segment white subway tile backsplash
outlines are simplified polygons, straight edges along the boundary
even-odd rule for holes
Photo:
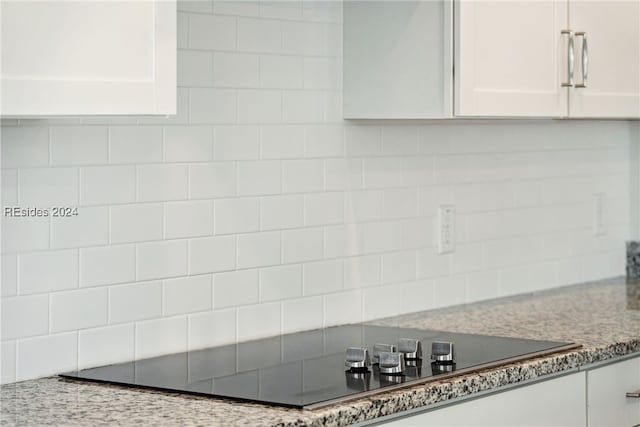
[[[234,343],[236,339],[236,309],[229,309],[210,312],[198,313],[189,316],[189,320],[188,327],[189,327],[188,344],[189,350],[198,349]]]
[[[308,20],[321,22],[342,23],[343,21],[343,9],[341,3],[332,1],[328,2],[320,1],[311,1],[303,0],[302,4],[303,6],[303,19]]]
[[[185,314],[208,310],[212,308],[212,279],[210,275],[165,280],[163,284],[163,314],[167,316],[179,314]]]
[[[261,337],[266,337],[281,334],[281,307],[280,303],[269,303],[264,304],[238,308],[238,321],[237,325],[238,331],[238,341],[245,341]]]
[[[0,273],[1,273],[0,282],[0,293],[1,297],[15,296],[17,293],[18,274],[17,255],[0,255],[1,262]]]
[[[201,162],[213,160],[213,134],[211,128],[207,126],[168,126],[164,128],[164,158],[165,162]]]
[[[323,298],[322,296],[307,298],[290,300],[282,302],[282,323],[283,333],[289,333],[313,329],[322,324],[324,315]]]
[[[134,324],[122,325],[91,329],[79,331],[78,336],[78,369],[84,369],[93,367],[134,360]]]
[[[263,126],[261,129],[261,158],[266,159],[275,159],[298,158],[304,157],[305,146],[304,145],[305,131],[303,126],[293,125],[277,126]]]
[[[148,358],[164,354],[185,352],[187,349],[187,317],[176,317],[164,319],[153,320],[142,322],[136,324],[135,339],[135,355],[136,359]]]
[[[417,275],[416,259],[416,255],[415,251],[405,251],[386,254],[382,255],[382,280],[384,284],[415,280]]]
[[[378,222],[368,223],[364,225],[364,251],[367,253],[371,253],[391,251],[395,251],[405,249],[404,244],[402,223],[396,222],[388,221],[386,222]]]
[[[235,50],[237,41],[236,38],[236,19],[232,17],[197,14],[189,14],[188,46],[193,49],[214,50],[214,49],[227,50]]]
[[[130,282],[135,281],[135,245],[128,245],[106,246],[80,249],[80,287],[91,286],[107,285],[119,283]]]
[[[452,274],[456,274],[477,271],[482,269],[482,245],[477,243],[470,244],[458,244],[456,247],[455,252],[451,254],[451,270]],[[524,251],[528,253],[528,250]]]
[[[368,320],[393,316],[400,313],[401,295],[397,290],[396,285],[388,285],[386,286],[368,288],[363,290],[363,320]]]
[[[363,222],[381,220],[382,212],[383,192],[375,190],[377,191],[361,191],[345,193],[344,202],[344,214],[345,222],[349,223],[358,222]]]
[[[434,308],[443,307],[457,304],[465,300],[466,284],[466,280],[465,276],[453,276],[449,277],[435,279],[435,286]]]
[[[282,96],[282,113],[283,121],[290,123],[311,123],[322,122],[324,119],[324,94],[320,91],[285,91]]]
[[[414,189],[394,189],[392,190],[386,190],[383,192],[382,215],[384,218],[395,219],[400,218],[415,217],[418,213],[418,192]]]
[[[162,161],[162,145],[163,141],[162,128],[151,126],[112,126],[109,130],[109,159],[110,163],[124,164],[150,163]]]
[[[236,194],[237,168],[235,163],[208,163],[204,164],[192,164],[189,168],[189,197],[195,199],[225,197],[233,196]]]
[[[325,187],[326,191],[355,190],[363,188],[363,162],[359,159],[329,159],[325,161]]]
[[[321,24],[310,22],[282,22],[282,50],[284,53],[301,55],[321,55],[323,47],[323,29]]]
[[[282,95],[280,91],[267,89],[261,90],[246,89],[238,91],[237,109],[238,111],[238,122],[245,124],[254,124],[277,123],[282,122]]]
[[[343,289],[344,271],[344,265],[342,260],[333,260],[329,261],[322,261],[303,264],[303,293],[305,296],[314,295],[319,295],[339,291]]]
[[[209,0],[179,0],[177,3],[177,10],[180,11],[190,12],[205,13],[211,13],[213,9],[213,2]]]
[[[340,192],[330,192],[328,193],[322,193],[308,194],[304,196],[304,220],[306,226],[312,226],[336,224],[340,224],[345,220],[344,207],[344,194]]]
[[[167,241],[148,243],[142,243],[137,245],[136,263],[137,265],[137,280],[144,280],[185,275],[187,271],[187,242],[184,240],[171,240]]]
[[[65,251],[39,252],[28,254],[20,255],[19,260],[20,294],[38,294],[70,289],[78,287],[78,250],[67,250]]]
[[[52,165],[80,165],[103,164],[108,162],[108,131],[107,127],[97,126],[61,126],[51,128],[51,136],[50,157]]]
[[[400,309],[400,313],[410,313],[432,309],[434,305],[434,285],[432,281],[420,280],[401,284]]]
[[[136,179],[135,166],[131,165],[125,166],[103,166],[80,168],[80,203],[83,205],[102,205],[128,203],[134,202],[136,197]]]
[[[3,298],[1,302],[1,308],[0,312],[2,321],[0,325],[2,340],[6,340],[46,334],[49,329],[49,299],[48,295],[34,295],[30,296],[23,296]]]
[[[33,206],[48,209],[54,206],[70,206],[77,205],[79,188],[78,181],[78,170],[74,168],[53,168],[49,169],[40,168],[36,169],[25,169],[21,170],[19,175],[20,183],[20,188],[19,193],[20,201],[23,206]]]
[[[260,156],[260,133],[258,127],[246,126],[219,126],[214,129],[214,136],[215,140],[214,147],[214,159],[219,161],[236,160],[247,160],[258,159]]]
[[[341,89],[342,64],[341,59],[317,57],[304,57],[304,89],[323,90],[331,89],[336,90]]]
[[[155,240],[162,238],[164,217],[162,204],[137,204],[133,205],[112,206],[110,210],[110,238],[112,243],[119,243]]]
[[[259,55],[255,54],[219,52],[214,52],[214,66],[213,70],[214,85],[217,87],[233,87],[237,88],[244,87],[252,87],[254,88],[259,86]]]
[[[241,16],[259,16],[260,10],[260,2],[252,0],[236,1],[238,0],[214,0],[213,5],[214,13],[219,14]]]
[[[108,290],[104,288],[78,290],[55,293],[51,295],[50,304],[50,315],[51,323],[50,328],[52,332],[72,331],[106,325],[108,313],[107,306],[108,297],[107,299]]]
[[[304,198],[300,195],[288,195],[284,196],[274,196],[262,197],[260,200],[260,230],[271,230],[293,228],[300,227],[303,225],[304,207]]]
[[[389,155],[414,155],[418,153],[418,129],[414,126],[387,126],[382,129],[383,153]]]
[[[221,199],[215,201],[215,234],[230,234],[257,231],[260,229],[260,202],[259,198],[238,198],[236,199]]]
[[[302,6],[303,2],[300,0],[296,0],[284,2],[277,0],[274,1],[270,0],[260,2],[260,16],[268,18],[298,20],[302,17]]]
[[[18,200],[18,171],[14,169],[3,169],[1,172],[1,176],[0,180],[1,187],[0,200],[4,206],[16,205]]]
[[[189,201],[185,202],[173,202],[165,204],[165,228],[164,237],[168,239],[175,238],[187,237],[208,236],[213,234],[213,205],[211,201]]]
[[[198,51],[178,50],[177,55],[177,84],[182,87],[209,86],[213,85],[213,56],[212,52]],[[200,3],[207,3],[205,2],[197,2]]]
[[[363,296],[361,290],[352,291],[328,294],[324,295],[324,327],[361,322],[363,319],[363,311],[362,307],[363,301]]]
[[[365,126],[345,126],[345,141],[346,155],[350,157],[359,157],[378,156],[382,155],[382,137],[381,128],[378,126],[367,125]]]
[[[275,20],[244,18],[237,18],[238,26],[237,32],[238,36],[238,43],[237,47],[239,51],[243,51],[263,53],[276,53],[281,51],[282,47],[282,31],[280,21]]]
[[[43,167],[49,165],[49,128],[44,126],[3,126],[0,129],[2,168]]]
[[[260,292],[260,301],[271,301],[287,299],[302,296],[302,266],[298,264],[296,265],[289,265],[265,268],[261,269],[259,274]]]
[[[109,237],[109,211],[108,207],[81,207],[77,209],[77,216],[53,217],[51,220],[51,245],[53,249],[64,248],[81,247],[107,244]]]
[[[345,259],[344,264],[344,287],[347,289],[367,287],[379,285],[381,284],[382,258],[380,255],[374,255],[372,256],[354,257]]]
[[[342,157],[344,154],[344,134],[342,126],[332,125],[312,125],[306,127],[305,138],[305,147],[306,157]]]
[[[433,248],[425,248],[419,250],[417,256],[418,278],[430,278],[450,275],[451,270],[451,256],[449,255],[437,254]]]
[[[181,164],[168,164],[164,165],[146,165],[137,167],[137,193],[138,201],[143,202],[155,201],[178,200],[186,199],[188,194],[188,166]]]
[[[172,125],[187,124],[189,121],[189,89],[178,87],[177,90],[176,108],[177,112],[175,115],[163,116],[143,116],[137,117],[137,123],[141,125]]]
[[[0,344],[0,384],[8,384],[16,381],[16,341],[2,341]]]
[[[235,90],[229,89],[197,88],[193,88],[189,90],[189,102],[190,122],[196,124],[231,124],[236,122],[237,118],[236,110],[237,100],[237,94]]]
[[[160,317],[162,314],[162,286],[160,282],[145,282],[125,285],[113,286],[109,288],[109,323],[111,324],[135,321]]]
[[[199,274],[230,270],[234,269],[236,265],[236,236],[229,236],[227,237],[218,237],[194,239],[189,241],[189,270],[190,274]]]
[[[322,160],[315,159],[309,160],[284,160],[282,164],[283,168],[283,191],[289,193],[314,192],[322,191],[324,186],[324,173]]]
[[[340,225],[325,227],[324,234],[324,249],[326,258],[334,258],[361,255],[363,251],[364,239],[364,227],[360,225]]]
[[[281,192],[282,182],[281,162],[274,160],[267,160],[263,161],[242,162],[238,163],[238,194],[242,196],[277,194]]]
[[[281,261],[281,237],[279,232],[264,232],[252,234],[242,235],[238,236],[237,259],[237,268],[246,268],[268,266],[279,264]]]
[[[2,229],[2,244],[0,245],[2,253],[25,252],[35,250],[49,249],[49,237],[50,231],[49,218],[45,217],[10,217],[4,216],[1,223]]]
[[[293,56],[265,55],[260,55],[260,87],[265,88],[290,89],[298,89],[303,87],[303,63],[302,58]]]
[[[498,271],[483,271],[481,272],[476,272],[472,273],[467,276],[466,296],[468,302],[486,300],[498,297],[499,275]]]
[[[402,175],[401,173],[403,165],[401,158],[385,157],[386,158],[364,159],[364,182],[365,188],[381,188],[398,187],[402,186]]]
[[[213,300],[215,309],[252,304],[259,302],[259,281],[258,270],[253,269],[251,270],[245,270],[221,273],[215,274],[213,285],[214,293]]]
[[[67,333],[52,335],[17,341],[17,363],[16,380],[19,381],[41,377],[63,372],[71,371],[77,369],[78,355],[78,336],[76,332],[71,332]]]

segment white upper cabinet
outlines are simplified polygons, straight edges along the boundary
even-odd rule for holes
[[[175,114],[176,96],[176,2],[171,0],[103,1],[98,0],[70,1],[57,0],[37,1],[2,0],[1,21],[1,96],[0,113],[5,116],[105,115],[116,114]]]
[[[384,118],[513,117],[640,118],[640,0],[467,0],[369,1],[345,0],[344,56],[344,118]]]

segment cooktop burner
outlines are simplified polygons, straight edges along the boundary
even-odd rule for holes
[[[420,383],[568,349],[580,347],[572,343],[531,340],[368,325],[348,325],[286,335],[237,344],[198,350],[71,372],[61,376],[68,378],[160,389],[168,391],[244,400],[307,409],[312,409],[378,392]]]

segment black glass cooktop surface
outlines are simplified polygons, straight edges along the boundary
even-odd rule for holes
[[[531,340],[368,325],[348,325],[286,335],[231,345],[198,350],[71,372],[61,376],[68,378],[111,383],[217,397],[231,398],[306,409],[312,409],[343,400],[463,373],[577,347],[571,343]],[[424,357],[416,362],[409,361],[403,375],[382,375],[377,365],[372,366],[368,373],[356,373],[345,371],[345,350],[349,347],[368,347],[370,352],[375,343],[396,344],[400,338],[420,339]],[[435,341],[453,342],[456,350],[456,366],[433,366],[430,359],[431,343]]]

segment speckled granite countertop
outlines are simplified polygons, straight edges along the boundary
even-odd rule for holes
[[[253,404],[104,385],[71,382],[54,377],[1,386],[1,425],[102,425],[107,424],[130,425],[186,425],[317,426],[343,426],[406,410],[529,380],[640,351],[640,284],[626,284],[623,277],[599,282],[563,288],[536,294],[513,297],[409,315],[374,323],[451,331],[562,341],[573,341],[583,345],[580,349],[509,365],[484,371],[360,399],[312,411],[304,411]]]

